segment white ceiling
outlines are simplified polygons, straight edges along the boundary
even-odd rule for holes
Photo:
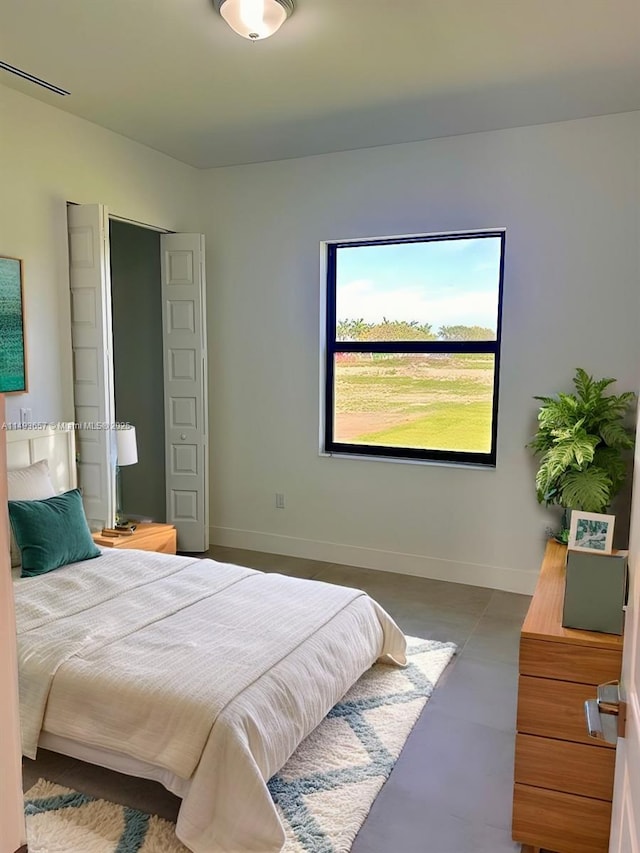
[[[0,0],[0,58],[73,92],[64,99],[0,71],[0,82],[201,168],[286,158],[630,110],[640,109],[640,3],[636,0],[297,0],[296,12],[273,38],[253,44],[231,32],[207,0]]]

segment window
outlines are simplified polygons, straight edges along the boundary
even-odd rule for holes
[[[327,276],[324,452],[496,465],[498,385],[505,233],[501,231],[476,232],[328,243],[327,248]]]

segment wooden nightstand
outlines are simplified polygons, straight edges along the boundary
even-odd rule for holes
[[[541,848],[559,853],[604,853],[608,851],[615,755],[615,747],[601,740],[593,740],[588,736],[584,712],[584,701],[596,697],[596,685],[620,678],[623,640],[621,636],[562,627],[566,548],[552,541],[547,546],[538,582],[521,634],[513,812],[513,839],[526,845],[522,850],[531,853]]]
[[[96,544],[102,547],[110,547],[124,549],[136,549],[171,554],[176,554],[177,536],[175,527],[169,524],[155,523],[139,523],[132,535],[105,536],[100,533],[93,533],[93,539]]]

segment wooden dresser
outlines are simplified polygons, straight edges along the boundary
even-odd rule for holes
[[[596,698],[596,685],[621,677],[622,636],[564,628],[561,623],[564,592],[566,547],[550,540],[547,547],[538,583],[521,632],[513,810],[513,839],[525,845],[523,851],[543,849],[560,853],[607,853],[608,847],[614,772],[615,747],[588,737],[584,712],[584,700]]]

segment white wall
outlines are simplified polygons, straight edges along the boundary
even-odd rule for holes
[[[138,144],[4,87],[0,87],[0,254],[24,258],[30,393],[7,398],[7,420],[18,420],[20,407],[31,407],[35,420],[69,419],[73,415],[65,202],[103,202],[117,215],[176,230],[203,230],[207,233],[211,399],[211,516],[213,541],[520,590],[530,590],[542,551],[544,528],[553,515],[536,505],[533,490],[535,463],[524,446],[535,426],[535,395],[569,387],[575,366],[618,377],[620,389],[639,387],[637,216],[640,114],[625,114],[258,165],[200,172]],[[321,458],[318,454],[319,388],[319,242],[326,239],[504,226],[508,228],[497,470]],[[275,510],[274,492],[286,493],[286,510]]]
[[[19,421],[20,407],[31,407],[34,420],[73,420],[66,215],[66,201],[82,203],[99,202],[106,204],[111,213],[168,229],[198,230],[194,203],[198,171],[153,150],[0,85],[0,254],[23,258],[29,394],[7,396],[7,421]]]
[[[618,389],[638,389],[640,356],[637,235],[640,114],[633,113],[256,165],[208,170],[202,181],[202,216],[208,250],[211,431],[212,541],[529,592],[542,555],[545,525],[556,520],[552,513],[536,506],[533,484],[536,465],[525,445],[534,430],[537,406],[532,396],[569,388],[575,367],[619,378]],[[486,470],[319,457],[319,244],[320,240],[492,227],[507,226],[507,242],[497,470]],[[274,492],[286,493],[286,510],[275,510]]]

